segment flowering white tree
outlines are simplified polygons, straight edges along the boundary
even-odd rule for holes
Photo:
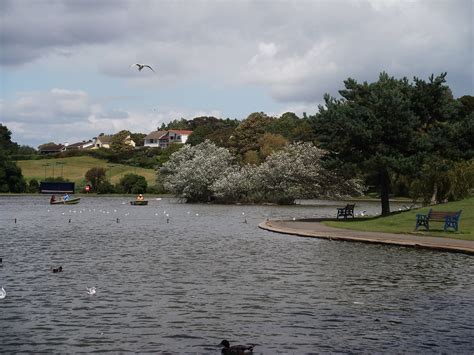
[[[207,141],[195,146],[185,146],[177,152],[173,153],[169,161],[163,165],[162,172],[167,174],[165,178],[165,188],[189,201],[203,201],[217,200],[223,202],[263,202],[292,203],[295,199],[308,198],[335,198],[362,193],[362,187],[357,180],[345,180],[322,166],[321,161],[326,152],[316,147],[311,143],[299,143],[290,145],[266,158],[265,162],[258,166],[248,165],[240,167],[235,164],[231,155],[227,149],[218,147],[212,143]]]
[[[198,202],[210,201],[213,196],[213,192],[210,188],[215,181],[227,174],[227,170],[232,169],[233,158],[230,152],[224,148],[218,147],[209,140],[195,146],[185,145],[178,151],[172,154],[169,161],[164,164],[160,172],[164,176],[164,187],[169,191],[191,202]]]
[[[362,185],[355,179],[347,180],[324,168],[322,164],[322,159],[326,153],[326,151],[319,149],[310,142],[292,144],[274,153],[267,158],[264,163],[256,167],[255,180],[254,188],[264,194],[264,199],[287,203],[302,198],[339,198],[344,196],[355,195],[362,193],[363,189]]]

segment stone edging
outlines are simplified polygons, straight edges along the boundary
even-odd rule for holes
[[[412,235],[398,235],[390,233],[372,232],[361,232],[353,230],[343,230],[321,225],[320,220],[316,220],[310,221],[312,229],[283,226],[296,221],[284,220],[266,220],[258,225],[259,228],[273,232],[298,236],[303,237],[310,237],[331,240],[336,240],[394,245],[443,251],[462,253],[474,255],[474,242],[436,237],[420,237]],[[301,221],[308,222],[308,220],[296,220]]]

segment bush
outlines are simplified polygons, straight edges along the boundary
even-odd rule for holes
[[[39,192],[39,184],[37,180],[35,179],[31,179],[29,182],[27,189],[27,192],[31,193],[35,193]]]
[[[105,180],[105,181],[100,182],[98,186],[97,187],[97,194],[106,194],[115,193],[116,191],[116,190],[113,184],[112,185],[109,181]]]
[[[145,193],[147,190],[147,183],[146,179],[142,176],[134,174],[127,174],[121,178],[118,185],[122,188],[124,193],[131,193],[136,194]]]

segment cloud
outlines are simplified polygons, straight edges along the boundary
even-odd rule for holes
[[[0,34],[1,38],[0,65],[15,80],[17,71],[45,68],[87,73],[105,87],[113,81],[141,97],[163,92],[170,88],[188,88],[197,82],[218,88],[246,91],[258,87],[273,100],[274,106],[316,107],[326,92],[335,95],[343,86],[343,80],[352,77],[360,81],[375,81],[381,71],[387,71],[390,75],[427,78],[432,73],[448,72],[447,80],[456,97],[473,92],[473,4],[471,0],[436,1],[418,0],[276,1],[199,1],[190,6],[187,2],[175,1],[132,0],[66,1],[2,0],[0,4]],[[20,93],[4,107],[10,122],[30,123],[41,117],[48,122],[67,123],[71,120],[87,125],[94,119],[96,125],[109,119],[113,128],[120,127],[133,117],[134,109],[114,106],[92,98],[84,92],[43,92]],[[152,65],[157,72],[139,72],[129,65],[139,62]],[[183,112],[197,112],[199,108],[188,107],[189,96],[183,96],[174,107],[187,108]],[[212,96],[200,107],[219,107],[225,117],[234,116],[215,104]],[[60,85],[45,81],[43,89]],[[62,87],[85,87],[71,82]],[[13,95],[6,86],[9,98]],[[250,103],[241,102],[241,108]]]
[[[56,88],[47,91],[24,92],[20,94],[12,100],[0,100],[0,112],[2,112],[2,124],[6,125],[13,133],[12,139],[20,144],[35,146],[52,141],[59,143],[67,142],[71,143],[90,139],[100,133],[113,134],[121,130],[128,130],[132,132],[148,133],[173,120],[183,118],[190,119],[200,116],[220,116],[222,112],[214,110],[195,110],[187,108],[171,107],[166,107],[150,110],[125,109],[114,106],[120,103],[122,98],[115,97],[96,98],[81,90],[72,90]]]

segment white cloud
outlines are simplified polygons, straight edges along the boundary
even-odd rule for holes
[[[40,91],[23,93],[13,100],[0,100],[0,112],[2,112],[2,123],[14,132],[12,139],[21,144],[37,146],[43,143],[53,141],[57,143],[71,143],[90,139],[100,133],[113,134],[121,130],[128,130],[132,132],[148,133],[156,129],[163,123],[182,118],[189,119],[200,116],[215,116],[219,117],[222,113],[216,110],[207,111],[173,107],[164,107],[159,109],[147,110],[126,109],[112,106],[118,102],[109,98],[101,99],[94,98],[82,90],[71,90],[55,88],[45,92]]]

